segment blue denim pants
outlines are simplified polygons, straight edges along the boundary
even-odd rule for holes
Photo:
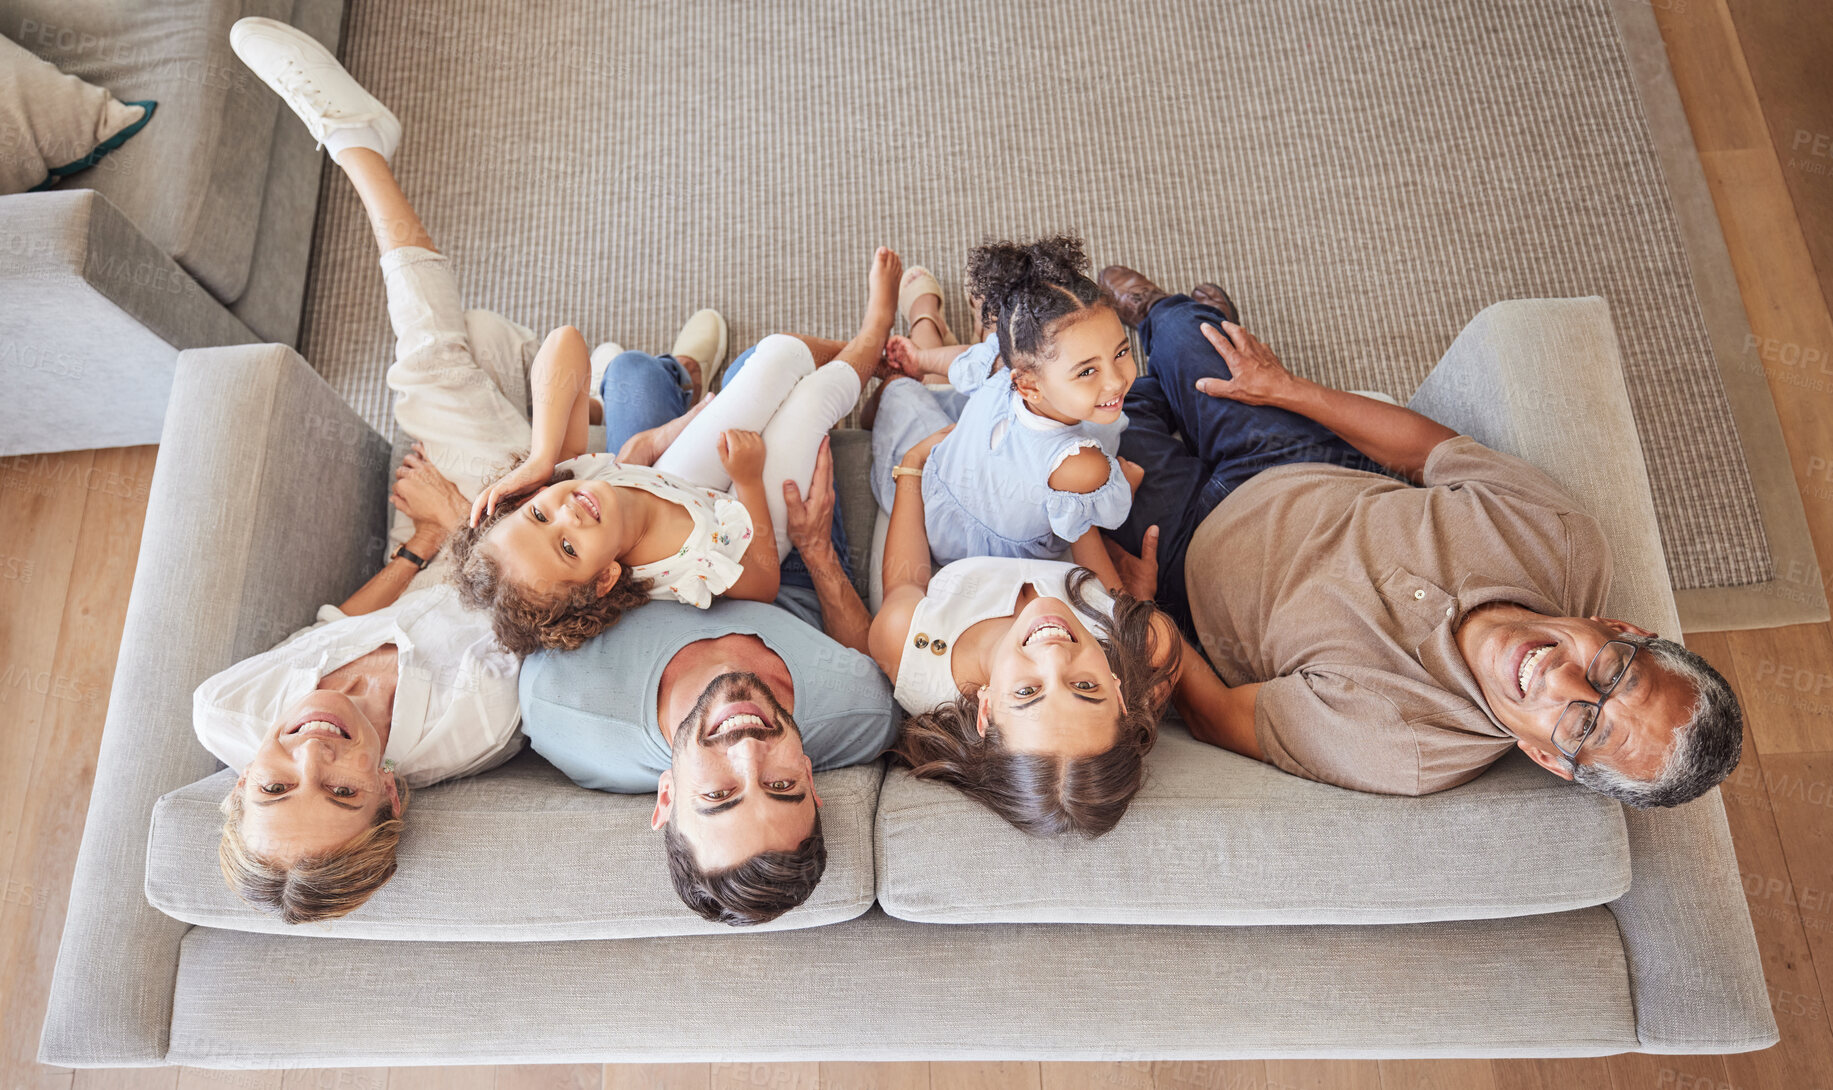
[[[1326,427],[1291,411],[1213,397],[1194,388],[1199,377],[1232,377],[1226,363],[1200,331],[1204,322],[1220,327],[1223,317],[1214,307],[1177,294],[1155,304],[1137,330],[1151,372],[1138,378],[1123,402],[1129,423],[1121,438],[1120,455],[1141,465],[1145,472],[1126,522],[1110,534],[1119,544],[1137,555],[1146,528],[1159,526],[1157,603],[1189,634],[1194,636],[1185,581],[1185,554],[1194,532],[1216,505],[1253,476],[1265,470],[1294,463],[1321,462],[1380,473],[1382,469]]]
[[[601,385],[607,451],[615,454],[629,438],[639,432],[662,425],[686,412],[691,406],[691,381],[684,368],[670,356],[655,356],[627,350],[608,363]],[[783,587],[804,590],[810,594],[790,596],[795,602],[778,602],[805,618],[815,585],[798,551],[792,550],[781,562],[781,580]],[[851,577],[847,540],[839,506],[836,500],[831,537],[844,571]],[[725,380],[728,384],[750,358],[754,350],[746,349],[726,369]],[[819,628],[818,607],[813,622]]]

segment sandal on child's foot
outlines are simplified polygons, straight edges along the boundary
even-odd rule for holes
[[[908,333],[913,336],[918,322],[927,321],[932,322],[943,345],[953,345],[958,343],[945,321],[941,317],[942,305],[941,285],[927,268],[919,265],[907,270],[900,284],[898,307],[900,316],[904,318]],[[912,315],[912,309],[921,298],[932,294],[936,299],[935,313]]]

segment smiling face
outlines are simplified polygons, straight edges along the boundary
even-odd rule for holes
[[[819,800],[814,788],[812,766],[790,711],[780,703],[767,680],[755,673],[732,671],[709,678],[695,703],[680,717],[672,739],[672,768],[661,776],[652,826],[658,829],[672,820],[675,832],[687,841],[699,866],[706,871],[725,871],[765,851],[792,851],[811,833]]]
[[[1598,702],[1599,694],[1586,679],[1587,667],[1602,646],[1613,637],[1654,635],[1625,622],[1599,618],[1545,617],[1518,606],[1506,605],[1474,611],[1457,631],[1457,643],[1492,713],[1519,741],[1520,746],[1535,761],[1561,777],[1572,779],[1573,769],[1551,742],[1555,726],[1570,701]],[[1678,728],[1689,720],[1697,695],[1689,681],[1671,672],[1646,653],[1637,655],[1601,711],[1595,730],[1579,752],[1580,763],[1607,766],[1632,779],[1649,780],[1660,774]]]
[[[319,689],[298,700],[268,732],[236,784],[242,806],[241,833],[251,851],[281,863],[330,852],[373,824],[380,806],[400,807],[392,773],[381,771],[385,741],[360,703],[342,692]]]
[[[1036,412],[1063,423],[1083,421],[1106,424],[1120,418],[1123,398],[1138,375],[1125,327],[1111,306],[1098,303],[1063,319],[1052,329],[1049,351],[1032,360],[1022,361],[1013,373],[1014,385]]]
[[[617,559],[624,535],[613,487],[605,482],[567,480],[546,486],[491,526],[482,538],[504,577],[516,585],[543,593],[555,593],[596,581],[602,593],[609,590],[622,570]]]
[[[1003,747],[1015,752],[1071,758],[1093,756],[1114,747],[1125,701],[1104,649],[1067,601],[1040,596],[1017,613],[1006,631],[986,645],[981,657],[988,681],[980,690],[978,729],[984,737],[990,723],[997,723]]]

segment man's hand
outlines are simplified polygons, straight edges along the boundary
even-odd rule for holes
[[[1123,588],[1136,599],[1149,602],[1155,598],[1158,571],[1157,552],[1160,529],[1155,525],[1147,529],[1142,538],[1142,556],[1135,556],[1103,534],[1102,541],[1121,578]]]
[[[499,502],[506,501],[532,489],[545,485],[551,480],[555,471],[555,463],[550,459],[538,459],[532,454],[519,465],[480,492],[470,511],[469,524],[476,527],[483,518],[490,514]]]
[[[760,483],[766,453],[764,441],[760,433],[738,429],[729,429],[721,433],[717,448],[717,452],[722,466],[734,482]]]
[[[470,506],[456,487],[428,460],[421,443],[416,442],[398,469],[390,497],[390,503],[414,521],[414,538],[438,548],[452,532],[464,524],[469,516]]]
[[[811,553],[832,547],[832,521],[835,503],[832,460],[828,438],[824,437],[819,446],[808,495],[805,500],[794,480],[783,481],[783,491],[786,509],[787,535],[792,544],[806,559]]]
[[[661,453],[660,433],[668,426],[664,425],[638,432],[629,437],[617,452],[615,460],[621,464],[635,466],[652,466]]]
[[[636,433],[626,440],[617,453],[616,462],[629,465],[653,466],[698,414],[711,403],[715,395],[709,392],[683,414],[664,424]]]
[[[1298,381],[1284,366],[1270,348],[1236,323],[1224,322],[1221,329],[1206,322],[1201,327],[1202,333],[1227,364],[1233,378],[1207,377],[1197,380],[1196,389],[1210,396],[1233,399],[1251,405],[1284,405]]]

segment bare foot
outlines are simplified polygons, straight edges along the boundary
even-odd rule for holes
[[[903,271],[902,260],[896,252],[881,245],[875,252],[868,274],[868,299],[862,329],[881,326],[887,333],[896,317],[898,288]]]
[[[703,370],[700,362],[689,356],[678,354],[673,357],[688,373],[692,390],[689,405],[697,404],[703,392],[704,383]]]
[[[922,377],[915,356],[919,350],[906,336],[891,336],[887,341],[885,351],[885,366],[895,375],[916,378]]]
[[[933,347],[922,347],[909,337],[893,336],[887,342],[885,355],[888,366],[900,374],[921,380],[928,376],[946,376],[950,365],[962,350],[960,346],[952,344]]]

